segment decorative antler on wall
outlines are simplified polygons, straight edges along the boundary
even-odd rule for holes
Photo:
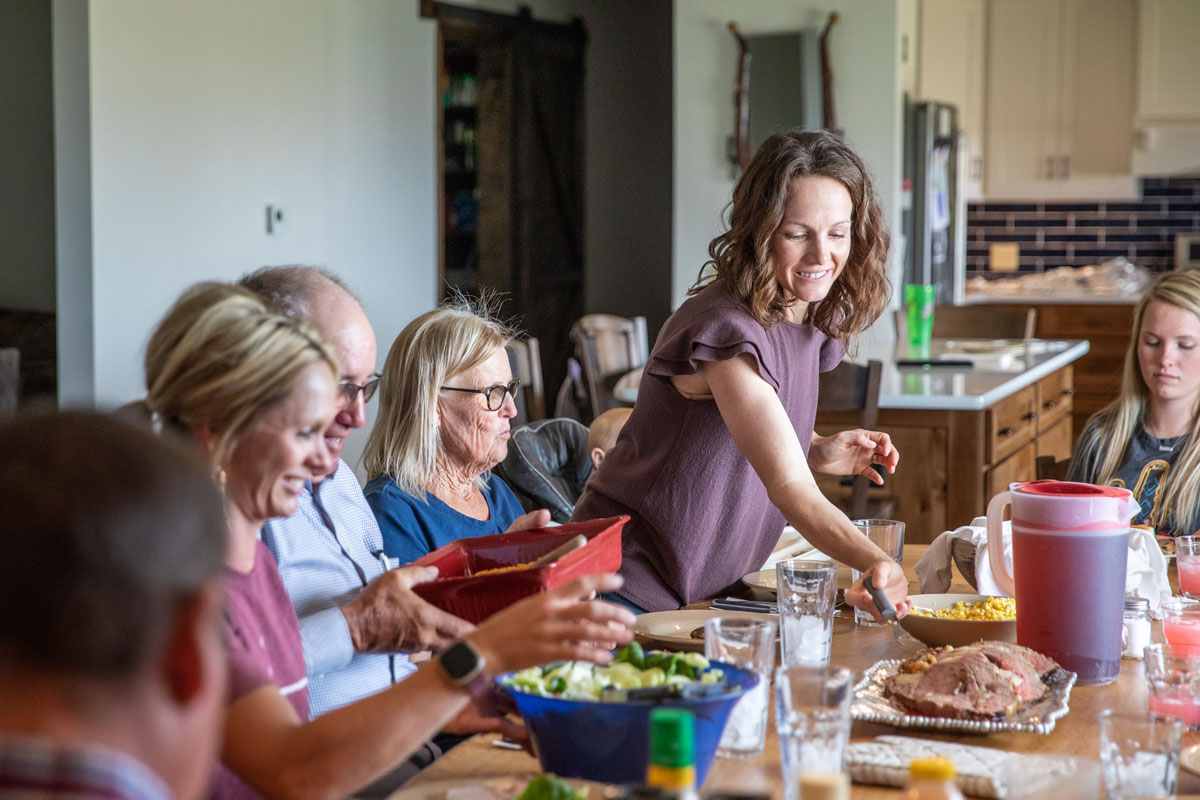
[[[737,78],[735,83],[734,102],[734,134],[729,141],[728,156],[733,166],[734,176],[748,165],[750,159],[749,128],[749,102],[751,57],[746,40],[736,22],[730,21],[727,27],[737,40],[739,49]]]

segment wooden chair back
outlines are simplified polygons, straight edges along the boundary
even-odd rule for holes
[[[523,340],[512,340],[506,347],[513,376],[521,381],[520,393],[516,400],[518,413],[511,423],[513,427],[546,418],[545,394],[542,371],[542,365],[538,339],[531,337]]]
[[[0,348],[0,417],[10,416],[16,411],[20,394],[20,351],[15,348]]]
[[[819,409],[827,411],[860,411],[859,427],[870,430],[877,428],[882,367],[881,361],[871,360],[865,366],[844,361],[833,370],[820,375],[818,402]],[[852,488],[849,503],[844,510],[851,519],[866,518],[870,499],[868,495],[871,484],[867,477],[859,475],[852,478]],[[894,514],[895,502],[885,504]],[[891,516],[886,510],[876,514],[880,516]]]
[[[1055,480],[1066,480],[1071,464],[1071,458],[1057,460],[1051,455],[1037,457],[1035,463],[1035,475],[1038,480],[1050,479]]]
[[[617,405],[612,395],[612,388],[621,375],[646,363],[648,356],[648,337],[645,317],[639,316],[626,318],[608,314],[591,314],[583,316],[572,326],[571,335],[581,366],[592,418]]]
[[[934,309],[932,337],[940,339],[971,338],[1016,339],[1028,339],[1034,337],[1037,315],[1036,309],[1017,310],[992,308],[985,305],[967,306],[938,306]]]

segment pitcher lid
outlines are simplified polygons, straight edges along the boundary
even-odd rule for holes
[[[1129,496],[1129,490],[1119,487],[1105,486],[1083,483],[1052,480],[1037,480],[1020,484],[1015,491],[1027,494],[1051,497],[1078,498],[1099,498],[1103,497],[1124,498]]]

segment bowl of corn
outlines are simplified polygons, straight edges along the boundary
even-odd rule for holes
[[[1009,598],[970,594],[923,594],[908,596],[914,608],[898,623],[911,635],[929,646],[961,646],[982,640],[1016,642],[1016,618],[1015,601]]]

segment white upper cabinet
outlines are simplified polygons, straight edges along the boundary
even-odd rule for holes
[[[1196,0],[1142,0],[1139,4],[1140,41],[1138,65],[1137,120],[1140,125],[1162,122],[1200,122],[1200,49],[1197,45],[1197,36],[1200,32],[1200,3]]]
[[[986,29],[986,12],[984,0],[922,0],[919,10],[919,54],[916,60],[916,99],[943,102],[956,106],[959,114],[959,125],[964,135],[966,154],[966,199],[972,202],[983,198],[983,187],[985,136],[984,120]]]
[[[1122,198],[1136,195],[1132,171],[1134,87],[1134,54],[1137,19],[1136,0],[989,0],[987,24],[986,140],[984,191],[988,199]]]

